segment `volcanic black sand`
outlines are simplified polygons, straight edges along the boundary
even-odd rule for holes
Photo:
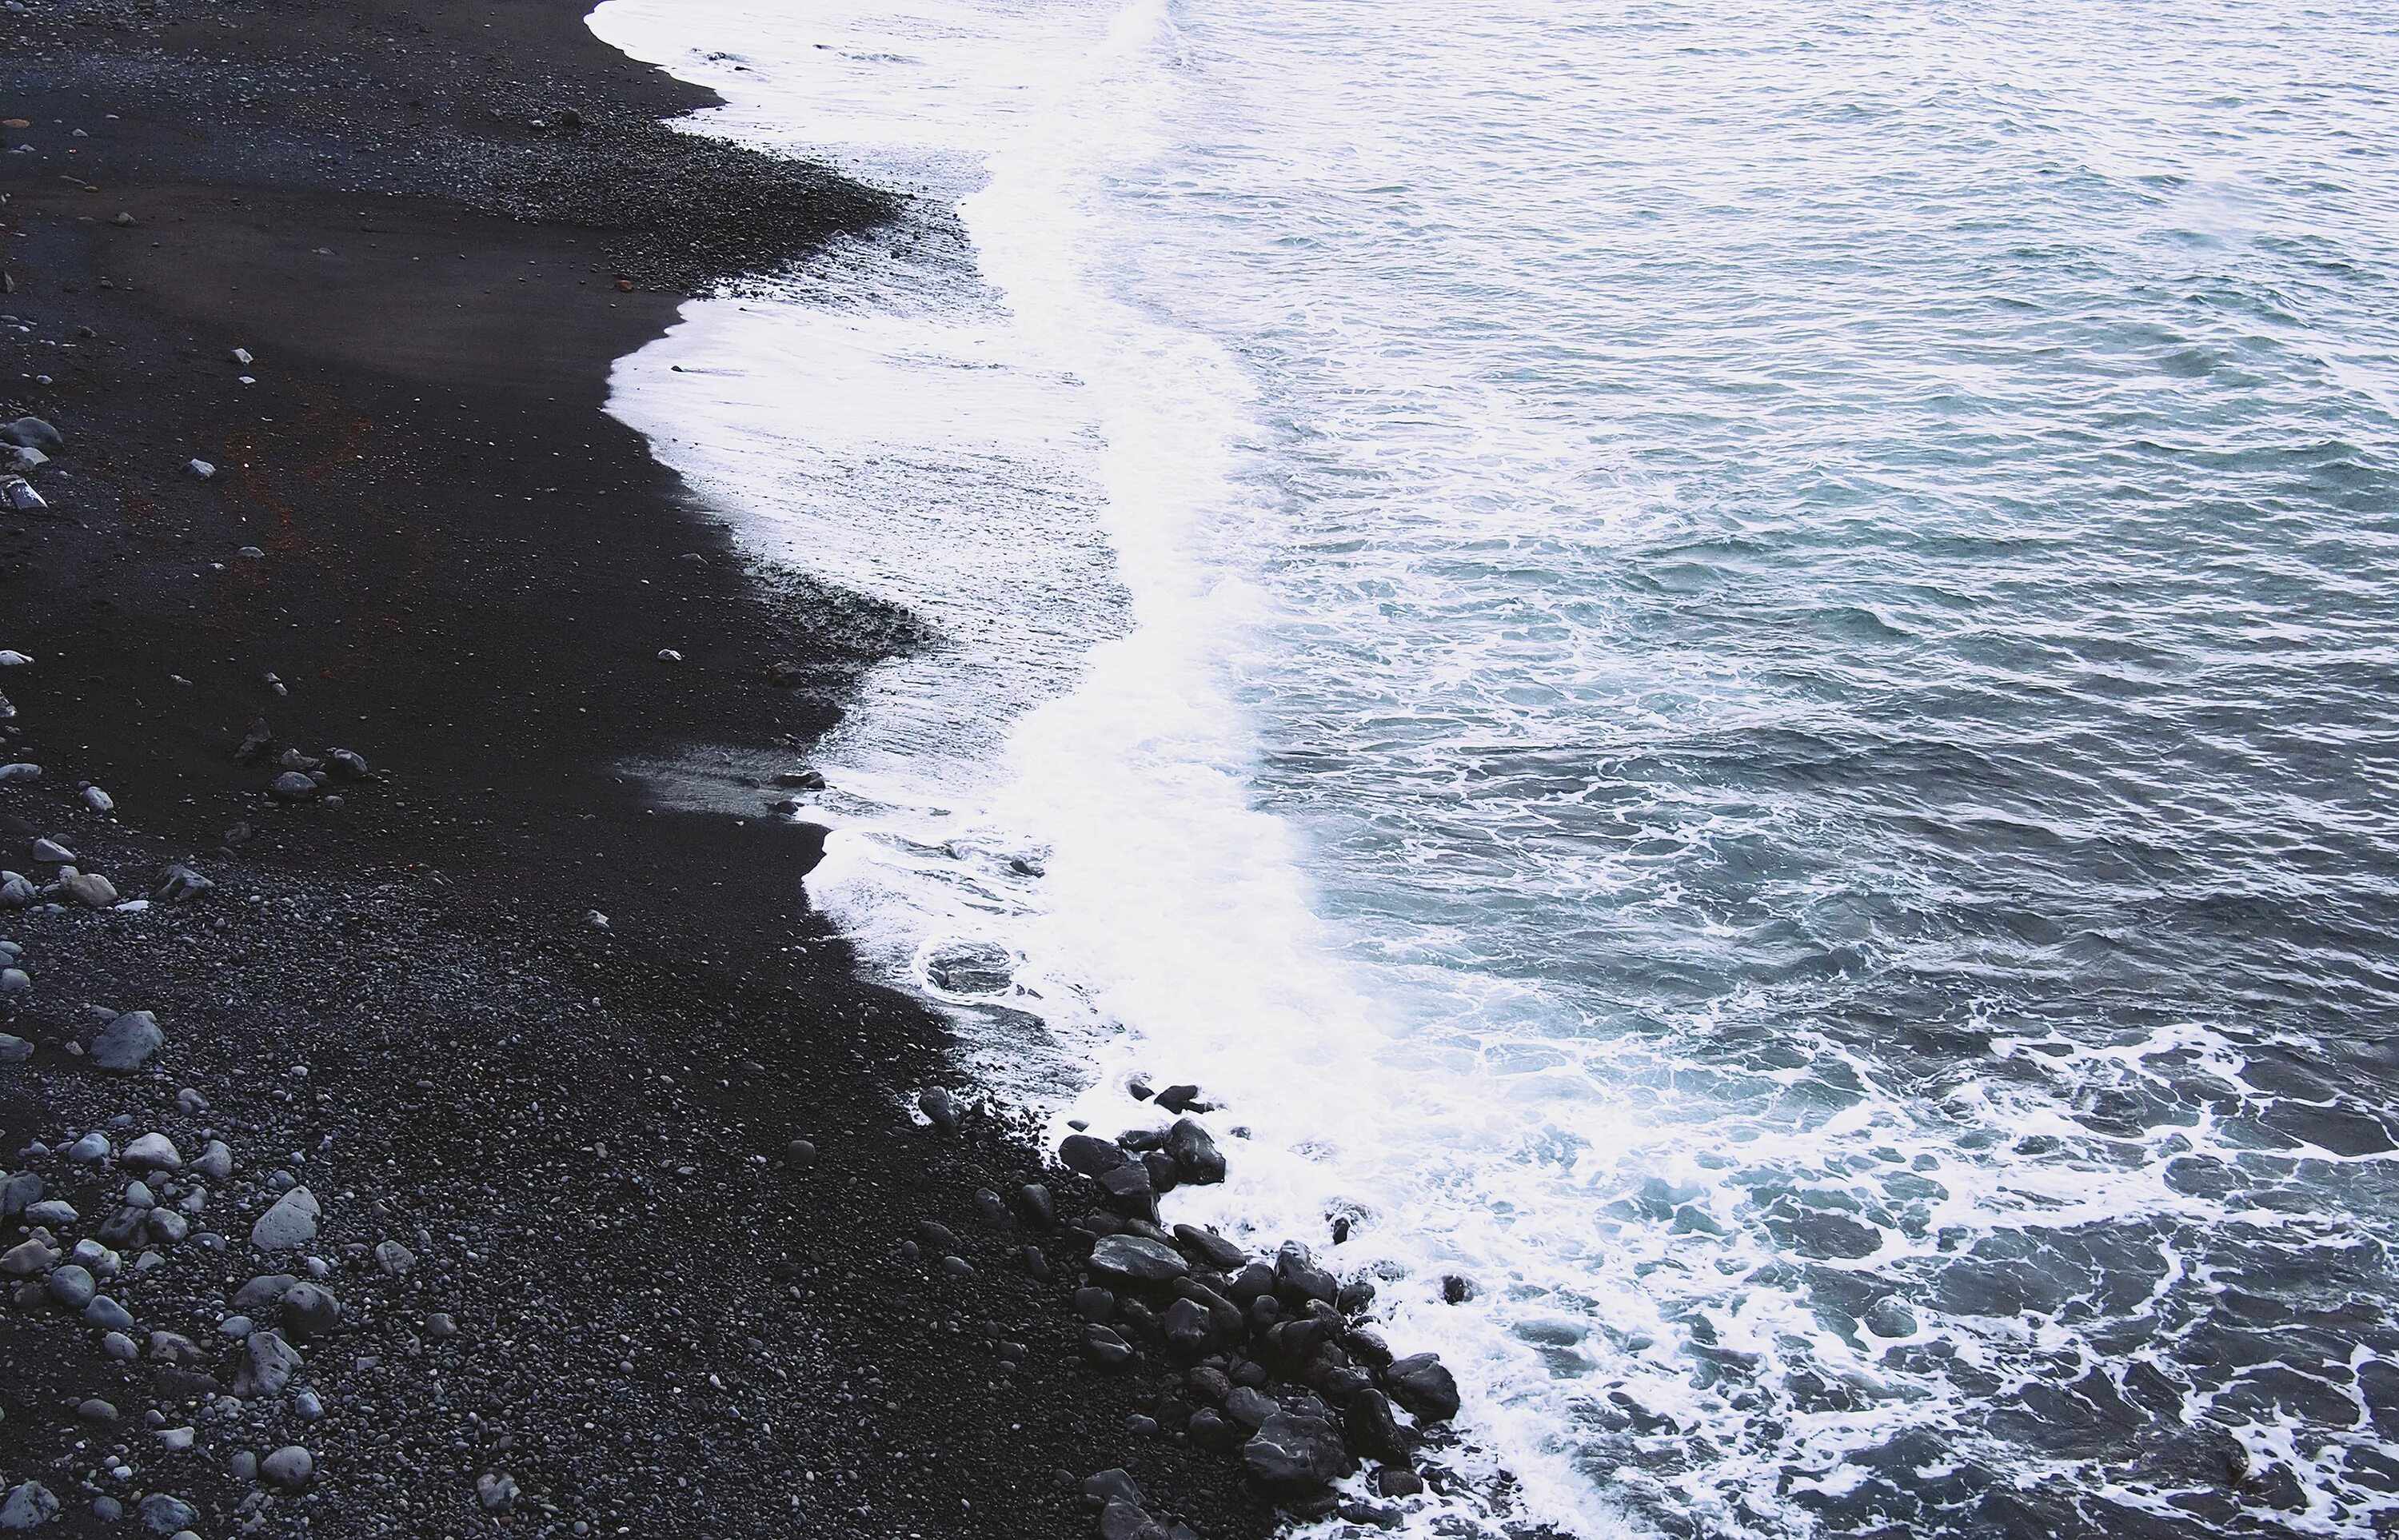
[[[1096,1235],[1140,1233],[1146,1197],[1046,1166],[1023,1130],[977,1106],[944,1131],[915,1109],[950,1074],[942,1021],[865,982],[803,893],[817,831],[772,811],[866,665],[926,639],[911,617],[742,561],[715,520],[602,409],[608,366],[670,323],[681,296],[912,213],[898,196],[661,128],[706,96],[606,49],[568,5],[74,3],[0,9],[0,422],[37,415],[64,436],[27,478],[47,507],[0,513],[0,646],[7,701],[0,777],[0,866],[25,877],[2,910],[0,1128],[0,1487],[49,1533],[336,1534],[1090,1535],[1101,1509],[1085,1479],[1122,1466],[1147,1510],[1107,1508],[1110,1533],[1263,1534],[1277,1520],[1232,1421],[1199,1405],[1264,1383],[1302,1466],[1352,1468],[1304,1378],[1342,1408],[1353,1449],[1389,1445],[1375,1491],[1404,1498],[1425,1434],[1391,1428],[1378,1344],[1303,1258],[1242,1288],[1183,1243],[1221,1332],[1194,1336],[1160,1285],[1077,1295]],[[668,812],[624,765],[704,763],[711,815]],[[295,1184],[321,1212],[315,1234],[278,1249],[252,1225]],[[164,1042],[127,1074],[101,1067],[143,1022]],[[1274,1497],[1314,1514],[1335,1506],[1305,1468]],[[1441,1375],[1389,1389],[1438,1421]],[[1046,1223],[1029,1182],[1048,1182],[1065,1223]]]

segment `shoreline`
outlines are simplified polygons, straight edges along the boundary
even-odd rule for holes
[[[980,1223],[974,1195],[1045,1178],[1025,1130],[981,1114],[943,1136],[905,1109],[947,1074],[948,1029],[923,1007],[866,982],[799,890],[816,837],[779,819],[654,812],[617,765],[707,744],[763,813],[866,665],[916,638],[908,618],[793,577],[761,583],[636,435],[603,415],[608,366],[671,321],[681,290],[790,256],[888,206],[846,182],[656,127],[710,98],[599,45],[571,5],[309,11],[79,5],[0,20],[14,49],[0,158],[8,353],[0,406],[57,424],[67,441],[32,478],[48,507],[0,520],[12,719],[1,759],[42,767],[0,788],[9,867],[51,885],[32,842],[55,837],[129,899],[183,864],[214,886],[140,912],[47,903],[0,916],[29,986],[0,1007],[29,1058],[0,1068],[0,1162],[77,1215],[9,1213],[1,1240],[68,1243],[116,1223],[93,1284],[132,1318],[118,1343],[54,1296],[58,1267],[10,1279],[0,1320],[0,1487],[36,1483],[62,1506],[44,1533],[96,1533],[184,1504],[199,1533],[1091,1533],[1090,1473],[1127,1468],[1158,1513],[1210,1536],[1267,1533],[1277,1520],[1224,1459],[1137,1430],[1156,1385],[1089,1368],[1070,1301],[1075,1233]],[[250,1278],[314,1272],[341,1317],[312,1334],[277,1297],[238,1341],[219,1329]],[[100,1014],[153,1013],[165,1044],[132,1075],[95,1072]],[[145,1196],[182,1218],[122,1218],[152,1132],[194,1169],[221,1140],[229,1175],[149,1170]],[[264,1251],[250,1232],[291,1184],[313,1194],[315,1240]],[[967,1279],[910,1253],[925,1221],[956,1230]],[[793,192],[764,235],[702,206]],[[368,767],[287,804],[266,794],[279,776],[341,775],[340,749]],[[302,1359],[279,1395],[255,1383],[273,1333]],[[307,1449],[313,1470],[288,1485],[255,1464],[284,1446]],[[671,173],[704,196],[644,201]],[[94,1131],[111,1150],[95,1164],[68,1157]]]

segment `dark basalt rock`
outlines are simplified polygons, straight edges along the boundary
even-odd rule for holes
[[[1455,1379],[1434,1354],[1417,1354],[1393,1361],[1383,1372],[1385,1385],[1391,1398],[1420,1421],[1433,1423],[1445,1421],[1455,1416],[1461,1405]]]
[[[1078,1133],[1067,1137],[1060,1147],[1060,1158],[1064,1164],[1078,1173],[1095,1178],[1127,1165],[1131,1158],[1118,1144],[1086,1134]]]
[[[1200,1087],[1195,1085],[1172,1085],[1157,1094],[1156,1103],[1170,1113],[1179,1114],[1189,1112],[1203,1112],[1213,1110],[1200,1100]]]
[[[1352,1469],[1355,1464],[1329,1415],[1317,1407],[1286,1407],[1270,1415],[1242,1448],[1243,1462],[1249,1476],[1268,1494],[1284,1500],[1315,1498]]]
[[[1143,1236],[1125,1235],[1103,1237],[1094,1247],[1090,1260],[1094,1273],[1152,1285],[1163,1285],[1185,1276],[1189,1271],[1184,1259],[1171,1248]]]
[[[1176,1224],[1172,1233],[1177,1242],[1188,1252],[1220,1271],[1230,1273],[1243,1267],[1248,1258],[1241,1249],[1215,1233],[1189,1224]]]
[[[1340,1424],[1348,1446],[1362,1455],[1386,1462],[1403,1462],[1411,1452],[1410,1442],[1396,1420],[1388,1398],[1380,1392],[1367,1387],[1349,1396],[1340,1403]]]
[[[1019,1188],[1016,1196],[1016,1208],[1027,1223],[1037,1229],[1047,1230],[1054,1227],[1056,1221],[1055,1199],[1049,1187],[1040,1182],[1030,1182]]]
[[[1223,1182],[1227,1173],[1227,1161],[1205,1129],[1190,1118],[1178,1119],[1168,1133],[1164,1149],[1181,1172],[1182,1180],[1196,1186]]]
[[[1082,1481],[1081,1490],[1086,1501],[1096,1506],[1104,1506],[1110,1503],[1121,1503],[1136,1507],[1143,1506],[1143,1495],[1135,1479],[1122,1467],[1111,1467],[1092,1474]]]
[[[1167,1347],[1171,1354],[1186,1360],[1197,1358],[1207,1351],[1213,1328],[1210,1316],[1202,1306],[1189,1299],[1177,1299],[1168,1306],[1161,1318],[1161,1327]]]
[[[918,1106],[938,1132],[952,1134],[958,1130],[963,1110],[956,1098],[944,1087],[935,1087],[923,1090],[918,1099]]]

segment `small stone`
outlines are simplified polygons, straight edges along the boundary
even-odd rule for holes
[[[81,789],[80,796],[85,804],[94,812],[104,814],[114,812],[115,805],[113,799],[107,791],[96,785],[88,785]]]
[[[818,1159],[818,1149],[813,1142],[805,1139],[794,1139],[788,1143],[785,1151],[787,1163],[792,1169],[803,1170],[813,1169]]]
[[[284,1296],[299,1281],[293,1274],[272,1274],[253,1277],[236,1290],[229,1303],[232,1310],[244,1316],[263,1316],[276,1309]]]
[[[104,1134],[95,1130],[84,1135],[66,1147],[61,1153],[62,1158],[74,1165],[94,1165],[105,1160],[112,1153],[112,1146]]]
[[[47,507],[47,500],[21,477],[12,476],[0,480],[0,505],[15,511],[31,512],[42,510]]]
[[[254,1223],[251,1235],[251,1243],[262,1250],[272,1251],[294,1250],[316,1238],[321,1209],[305,1187],[293,1187]]]
[[[56,454],[63,450],[63,439],[59,429],[45,420],[31,415],[20,417],[0,427],[0,439]]]
[[[1320,1494],[1351,1467],[1352,1461],[1329,1418],[1289,1407],[1270,1415],[1242,1448],[1244,1468],[1262,1490],[1278,1498],[1303,1499]]]
[[[24,1062],[32,1057],[34,1045],[28,1040],[7,1033],[0,1033],[0,1065],[12,1065]],[[20,969],[0,969],[0,994],[18,993],[30,986],[29,980],[21,986],[15,982],[26,979]]]
[[[186,472],[195,478],[203,480],[212,479],[216,473],[216,467],[210,463],[196,457],[187,462]]]
[[[0,871],[0,910],[20,910],[30,907],[38,900],[38,891],[29,878],[20,873],[9,871]]]
[[[518,1494],[518,1485],[507,1473],[486,1473],[478,1479],[476,1489],[478,1502],[486,1513],[504,1513],[511,1508]]]
[[[125,1148],[120,1158],[125,1165],[139,1169],[172,1171],[181,1169],[183,1164],[183,1158],[172,1142],[164,1135],[156,1131],[140,1136]]]
[[[384,1240],[373,1248],[373,1256],[379,1269],[387,1276],[400,1277],[413,1272],[416,1259],[409,1249],[397,1241]]]
[[[237,1480],[248,1481],[255,1479],[258,1473],[258,1458],[254,1452],[244,1450],[237,1452],[227,1460],[228,1474]]]
[[[156,1209],[149,1212],[145,1225],[145,1232],[149,1238],[163,1245],[172,1246],[182,1243],[190,1234],[189,1222],[184,1215],[172,1209]]]
[[[113,1425],[120,1420],[119,1411],[112,1402],[97,1398],[91,1398],[79,1402],[75,1409],[77,1416],[85,1421],[102,1425]]]
[[[260,1462],[260,1474],[270,1483],[287,1490],[296,1490],[306,1485],[314,1475],[314,1460],[309,1452],[301,1446],[288,1445],[274,1451]]]
[[[199,1515],[196,1507],[183,1499],[166,1493],[153,1493],[142,1498],[136,1506],[143,1523],[152,1533],[162,1535],[173,1535],[191,1527],[197,1522]]]
[[[288,771],[277,777],[268,789],[269,796],[280,802],[296,804],[315,799],[319,793],[318,784],[305,774],[295,771]]]
[[[111,1331],[102,1335],[102,1344],[103,1354],[114,1360],[129,1362],[139,1358],[139,1347],[132,1338],[121,1331]]]
[[[140,1069],[166,1040],[152,1012],[144,1010],[125,1013],[114,1018],[94,1041],[89,1055],[96,1069],[127,1074]]]
[[[192,1366],[206,1362],[206,1356],[200,1347],[187,1336],[172,1331],[152,1331],[148,1338],[148,1354],[154,1362],[178,1366]]]
[[[1248,1259],[1246,1253],[1238,1246],[1212,1231],[1189,1224],[1176,1224],[1172,1232],[1177,1241],[1217,1271],[1229,1274],[1241,1268]]]
[[[32,860],[45,864],[61,865],[70,864],[78,859],[73,850],[47,837],[35,837],[29,847]]]
[[[436,1312],[427,1317],[426,1326],[427,1335],[438,1341],[446,1341],[458,1336],[458,1329],[453,1317],[446,1313]]]
[[[169,1452],[183,1452],[193,1448],[197,1440],[196,1429],[188,1425],[173,1427],[161,1427],[154,1430],[162,1446]]]
[[[1385,1466],[1376,1471],[1372,1479],[1373,1490],[1385,1498],[1398,1498],[1420,1494],[1425,1489],[1423,1479],[1412,1469],[1398,1466]]]

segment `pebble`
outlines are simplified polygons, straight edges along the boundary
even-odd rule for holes
[[[156,1435],[164,1448],[169,1452],[181,1452],[190,1450],[196,1442],[196,1428],[187,1425],[170,1428],[163,1427],[156,1430]]]
[[[162,1493],[153,1493],[142,1498],[136,1506],[145,1526],[154,1533],[171,1536],[180,1531],[187,1530],[198,1520],[198,1512],[193,1505],[183,1499]]]
[[[388,1276],[398,1277],[406,1275],[413,1271],[416,1261],[413,1253],[404,1245],[393,1240],[384,1240],[373,1248],[373,1256],[379,1269]]]
[[[106,908],[117,902],[118,895],[112,883],[101,874],[70,871],[61,873],[59,884],[61,892],[89,908]]]
[[[944,1087],[933,1087],[923,1091],[918,1098],[918,1107],[937,1131],[946,1134],[956,1133],[958,1129],[963,1109],[956,1097]]]
[[[87,1324],[119,1334],[136,1325],[130,1314],[118,1302],[106,1295],[95,1295],[84,1308],[84,1319]]]
[[[47,837],[35,837],[29,847],[32,860],[47,864],[62,865],[74,863],[77,858],[73,850]]]
[[[238,1356],[232,1394],[244,1398],[276,1395],[283,1390],[303,1361],[300,1354],[276,1331],[254,1331],[245,1339],[242,1353]]]
[[[112,1146],[104,1135],[95,1130],[83,1135],[61,1152],[62,1158],[71,1164],[83,1165],[96,1164],[107,1158],[112,1152]]]
[[[314,1282],[294,1283],[280,1298],[280,1318],[285,1329],[304,1338],[330,1331],[341,1320],[342,1307],[333,1292]]]
[[[197,479],[206,480],[213,478],[217,472],[214,465],[202,459],[193,458],[187,462],[186,469],[188,473]]]
[[[30,1059],[34,1047],[29,1040],[0,1033],[0,1065],[11,1065],[23,1062]],[[15,981],[26,978],[20,969],[0,969],[0,994],[18,993],[30,985],[15,985]]]
[[[298,803],[313,800],[319,793],[318,784],[305,774],[295,771],[288,771],[278,776],[268,788],[268,795],[278,801],[289,803]]]
[[[121,1331],[112,1331],[105,1333],[102,1340],[102,1348],[104,1355],[114,1360],[129,1362],[139,1358],[139,1348],[133,1339]]]
[[[81,790],[80,796],[86,805],[95,812],[105,814],[115,811],[115,804],[109,793],[97,785],[87,785]]]

